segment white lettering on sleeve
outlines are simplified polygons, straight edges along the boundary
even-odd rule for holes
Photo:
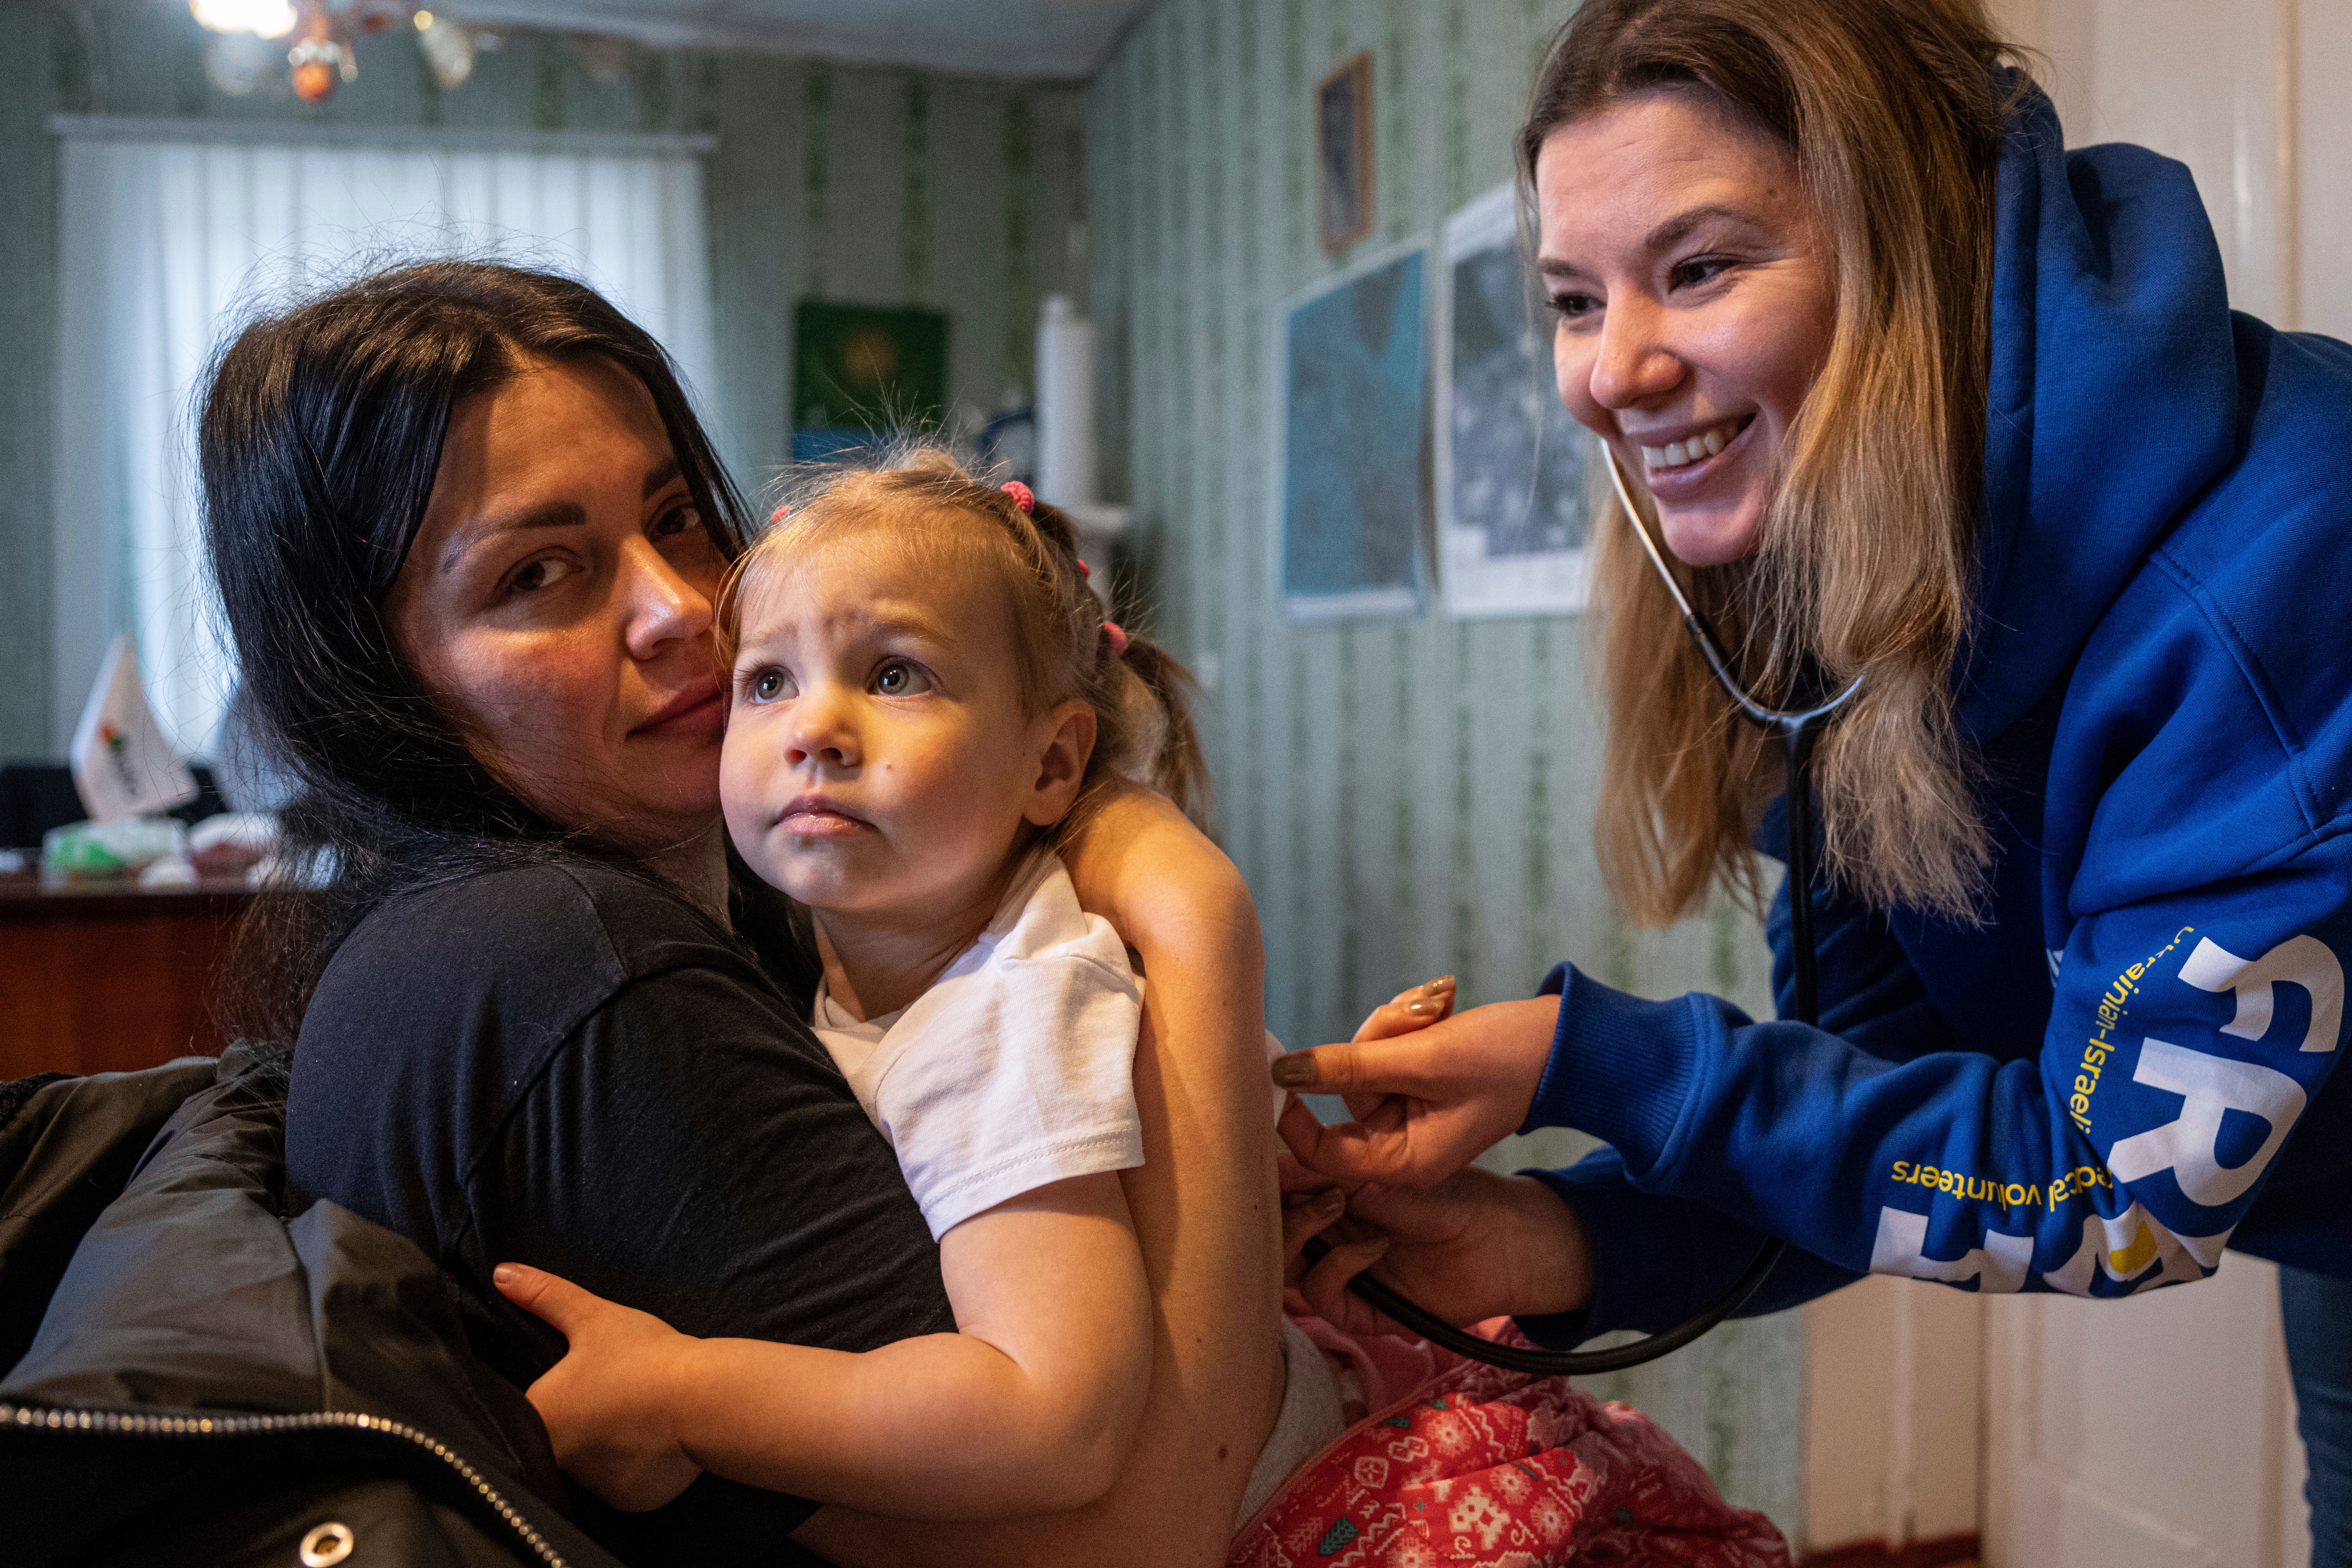
[[[1947,1261],[1929,1258],[1925,1253],[1927,1215],[1882,1206],[1869,1271],[1959,1284],[1977,1279],[1980,1292],[2015,1293],[2022,1289],[2034,1246],[2031,1236],[2011,1236],[1989,1230],[1984,1233],[1984,1247],[1969,1249],[1959,1259]]]
[[[2218,1268],[2230,1232],[2206,1237],[2179,1237],[2158,1222],[2137,1201],[2113,1218],[2090,1212],[2084,1216],[2081,1245],[2074,1257],[2059,1269],[2043,1274],[2043,1281],[2054,1290],[2087,1298],[2095,1279],[2101,1274],[2119,1283],[2127,1283],[2146,1273],[2153,1262],[2162,1264],[2147,1285],[2198,1281]]]
[[[2237,957],[2209,939],[2201,940],[2179,973],[2185,983],[2209,992],[2235,991],[2237,1008],[2235,1017],[2221,1032],[2250,1040],[2262,1039],[2269,1030],[2273,1012],[2273,983],[2287,982],[2302,987],[2310,998],[2311,1016],[2301,1051],[2329,1052],[2336,1050],[2345,996],[2345,979],[2340,963],[2326,943],[2305,933],[2277,945],[2255,961]]]
[[[2108,1152],[2105,1165],[2119,1182],[2132,1182],[2169,1168],[2189,1201],[2210,1208],[2226,1205],[2243,1194],[2259,1178],[2279,1149],[2305,1104],[2306,1095],[2293,1079],[2268,1068],[2188,1050],[2151,1037],[2144,1040],[2132,1081],[2184,1097],[2180,1116],[2173,1121],[2117,1141]],[[2215,1158],[2225,1111],[2233,1110],[2258,1117],[2268,1124],[2268,1137],[2250,1158],[2234,1167],[2222,1167]]]

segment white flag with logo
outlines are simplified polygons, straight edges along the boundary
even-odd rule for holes
[[[135,653],[126,637],[118,635],[110,644],[70,745],[69,763],[80,798],[92,821],[108,822],[166,811],[194,797],[199,791],[188,768],[167,744],[145,699]]]

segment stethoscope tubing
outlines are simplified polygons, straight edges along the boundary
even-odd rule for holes
[[[1777,734],[1782,742],[1786,772],[1787,883],[1790,895],[1792,975],[1791,1005],[1784,1016],[1808,1025],[1818,1025],[1818,969],[1810,893],[1813,878],[1812,805],[1810,784],[1811,754],[1820,731],[1860,690],[1860,676],[1827,703],[1803,710],[1778,710],[1759,702],[1740,686],[1711,629],[1685,595],[1633,500],[1613,452],[1604,442],[1601,449],[1616,495],[1633,529],[1680,610],[1685,626],[1716,679],[1745,719]],[[1486,1364],[1539,1375],[1596,1375],[1644,1364],[1696,1342],[1745,1306],[1763,1285],[1787,1249],[1783,1238],[1769,1236],[1748,1264],[1719,1297],[1696,1315],[1668,1330],[1622,1345],[1590,1352],[1559,1352],[1496,1343],[1448,1323],[1365,1272],[1349,1280],[1349,1290],[1401,1326],[1440,1347]],[[1309,1263],[1319,1261],[1331,1248],[1319,1237],[1307,1239],[1304,1253]]]

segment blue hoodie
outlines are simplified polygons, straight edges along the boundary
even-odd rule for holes
[[[1597,1246],[1599,1293],[1587,1314],[1526,1324],[1549,1341],[1680,1321],[1717,1296],[1769,1233],[1792,1247],[1752,1310],[1779,1309],[1874,1271],[1970,1288],[2113,1297],[2211,1274],[2229,1247],[2345,1278],[2352,1275],[2352,1075],[2338,1079],[2352,905],[2352,347],[2231,313],[2214,235],[2185,167],[2121,144],[2066,153],[2054,111],[2037,93],[2018,115],[1998,168],[1992,344],[1977,626],[1961,663],[1958,715],[1997,781],[1983,799],[1999,844],[1987,924],[1878,910],[1816,888],[1822,1027],[1751,1020],[1715,996],[1640,1001],[1562,965],[1545,985],[1564,994],[1556,1043],[1527,1123],[1584,1128],[1612,1147],[1547,1179],[1580,1212]],[[1769,925],[1781,1005],[1790,998],[1786,886]]]

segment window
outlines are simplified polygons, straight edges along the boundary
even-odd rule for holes
[[[196,383],[225,332],[249,313],[382,262],[451,254],[483,255],[563,270],[588,281],[653,333],[677,359],[690,390],[708,395],[711,346],[700,140],[689,138],[451,133],[60,117],[64,142],[59,370],[54,436],[54,705],[61,752],[112,635],[133,634],[152,705],[172,741],[190,755],[208,752],[234,679],[203,561],[193,443]]]

